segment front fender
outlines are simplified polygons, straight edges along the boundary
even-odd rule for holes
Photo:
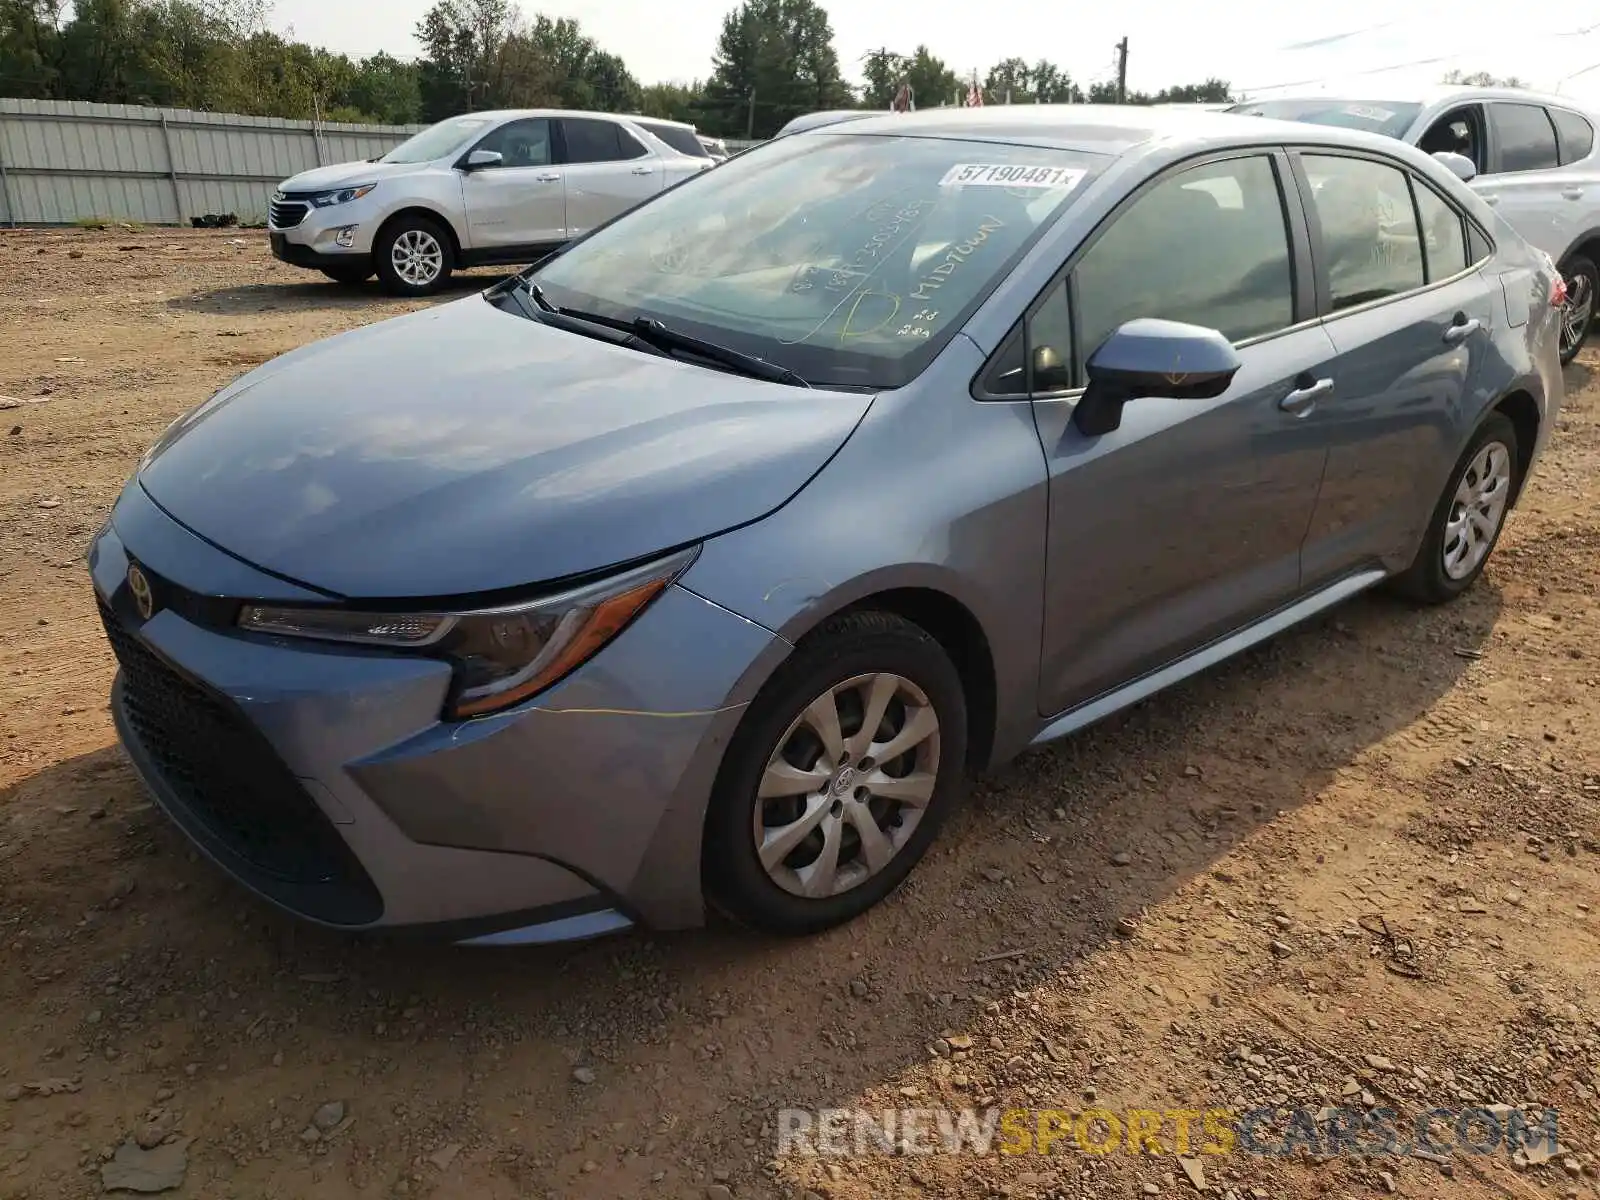
[[[887,592],[914,589],[936,593],[963,606],[983,632],[993,662],[996,715],[991,761],[1002,761],[1024,747],[1038,727],[1037,694],[1046,548],[1047,474],[1031,410],[1027,403],[987,403],[971,400],[965,386],[981,360],[975,345],[959,337],[916,385],[879,395],[863,423],[825,469],[788,505],[758,522],[710,540],[681,585],[795,644],[837,612]]]

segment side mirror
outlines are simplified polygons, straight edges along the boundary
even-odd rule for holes
[[[1142,317],[1119,326],[1095,351],[1086,364],[1088,385],[1074,412],[1074,422],[1081,433],[1093,437],[1119,428],[1123,405],[1136,398],[1212,399],[1226,392],[1242,364],[1231,343],[1218,331],[1184,323]]]
[[[465,160],[464,167],[467,171],[472,171],[503,166],[504,158],[502,152],[481,149],[472,151]]]
[[[1478,172],[1475,164],[1470,158],[1455,152],[1443,151],[1434,153],[1433,157],[1464,182],[1470,182],[1475,178]]]
[[[1068,365],[1052,346],[1040,345],[1034,349],[1032,385],[1031,389],[1034,393],[1065,390],[1071,387],[1071,373]]]

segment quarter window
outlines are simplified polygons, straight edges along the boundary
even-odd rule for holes
[[[1141,317],[1163,318],[1217,329],[1236,342],[1287,328],[1294,320],[1292,253],[1284,207],[1273,162],[1267,156],[1250,156],[1201,165],[1161,179],[1116,218],[1075,267],[1079,368],[1120,324]]]
[[[1553,168],[1559,165],[1560,159],[1555,129],[1546,110],[1538,105],[1518,103],[1491,103],[1489,108],[1499,150],[1499,171],[1516,172]]]
[[[1569,110],[1553,108],[1548,110],[1557,132],[1560,160],[1562,164],[1569,164],[1587,158],[1593,150],[1595,135],[1593,127],[1585,117]]]
[[[1463,271],[1472,263],[1468,256],[1462,215],[1428,187],[1413,181],[1424,246],[1427,277],[1430,282],[1447,278]]]
[[[1329,280],[1331,306],[1334,312],[1406,292],[1426,283],[1422,247],[1408,178],[1400,169],[1367,159],[1309,154],[1301,159],[1312,190],[1312,207],[1321,235],[1324,268]]]

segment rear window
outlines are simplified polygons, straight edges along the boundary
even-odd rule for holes
[[[1496,102],[1488,106],[1499,149],[1499,169],[1504,172],[1513,172],[1548,169],[1558,166],[1560,161],[1556,132],[1549,115],[1542,106],[1522,103]]]
[[[678,152],[695,157],[706,158],[711,157],[693,129],[680,126],[640,121],[636,123]]]
[[[1318,98],[1314,99],[1288,99],[1245,103],[1233,106],[1225,111],[1274,119],[1362,130],[1395,138],[1403,137],[1422,110],[1421,104],[1407,102],[1334,100]]]

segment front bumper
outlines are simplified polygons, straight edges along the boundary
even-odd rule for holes
[[[319,209],[297,204],[290,198],[288,208],[281,202],[275,204],[268,220],[267,230],[273,255],[289,264],[317,269],[370,261],[375,236],[381,223],[382,211],[368,196],[360,200]],[[298,221],[280,226],[277,222],[280,215],[287,214],[286,219],[298,216],[302,207],[307,209]]]
[[[128,756],[162,808],[211,859],[257,894],[300,917],[340,929],[412,929],[458,941],[535,942],[590,936],[641,923],[656,928],[686,928],[703,920],[699,854],[705,803],[727,741],[754,689],[789,648],[774,635],[681,588],[671,588],[609,647],[574,675],[517,711],[464,723],[439,722],[450,668],[434,661],[242,635],[229,628],[230,595],[291,601],[301,589],[255,572],[195,537],[162,513],[134,483],[91,548],[90,571],[120,668],[112,706]],[[127,580],[133,561],[151,582],[155,611],[142,618]]]

